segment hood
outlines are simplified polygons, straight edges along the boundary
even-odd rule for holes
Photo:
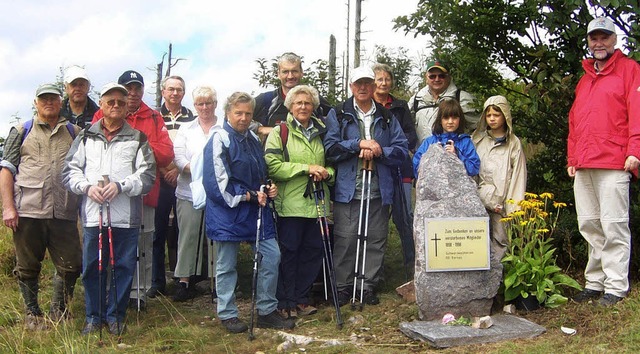
[[[512,134],[512,117],[510,107],[510,105],[507,100],[504,96],[497,95],[489,98],[484,102],[483,110],[480,121],[478,123],[477,131],[484,132],[487,128],[485,116],[486,111],[489,106],[497,106],[505,117],[506,123],[508,128],[507,131],[507,136]]]

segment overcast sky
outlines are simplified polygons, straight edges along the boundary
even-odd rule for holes
[[[9,127],[16,123],[11,117],[16,114],[23,119],[31,119],[31,110],[35,89],[41,83],[55,81],[61,67],[77,64],[85,66],[95,91],[109,81],[115,81],[122,72],[131,68],[143,74],[146,85],[145,102],[152,106],[154,99],[152,83],[155,79],[155,67],[172,42],[173,56],[186,59],[172,69],[172,74],[181,75],[187,82],[187,94],[183,103],[191,109],[191,91],[198,85],[210,85],[217,89],[220,103],[234,91],[244,91],[256,94],[263,90],[252,77],[257,70],[256,58],[271,59],[286,51],[292,51],[304,57],[306,63],[328,58],[330,34],[337,36],[338,66],[346,46],[347,0],[272,0],[268,1],[246,0],[216,1],[195,0],[167,1],[158,0],[126,1],[58,0],[18,1],[0,0],[2,31],[0,35],[0,80],[2,91],[0,98],[0,135],[6,137]],[[400,15],[408,15],[416,10],[418,0],[403,0],[392,2],[380,0],[367,0],[362,3],[363,58],[367,59],[376,44],[391,48],[404,47],[410,50],[408,54],[416,58],[427,53],[428,37],[416,37],[392,30],[392,19]]]

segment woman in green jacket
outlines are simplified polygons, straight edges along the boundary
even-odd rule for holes
[[[309,292],[322,266],[323,249],[322,238],[317,220],[318,216],[313,191],[313,182],[319,182],[324,189],[325,202],[328,206],[328,195],[327,182],[331,182],[334,174],[334,169],[325,166],[325,157],[322,139],[326,130],[321,120],[313,116],[313,112],[320,104],[318,92],[315,88],[305,85],[298,85],[289,91],[284,103],[289,111],[286,122],[276,126],[267,137],[265,157],[268,167],[269,175],[278,186],[279,194],[275,201],[276,210],[279,216],[277,228],[281,253],[280,272],[277,293],[281,313],[287,317],[310,315],[317,311],[310,303]]]

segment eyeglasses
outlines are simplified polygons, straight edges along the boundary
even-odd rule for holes
[[[182,93],[184,90],[181,88],[172,87],[169,87],[165,88],[166,91],[171,92]]]
[[[213,101],[209,101],[207,102],[195,103],[194,105],[197,107],[211,106],[215,104],[215,102]]]
[[[446,79],[448,75],[444,73],[439,73],[441,74],[432,74],[428,75],[428,78],[431,80],[435,80],[437,78],[442,79]]]
[[[113,107],[117,105],[118,106],[123,107],[126,105],[126,101],[122,100],[119,100],[113,99],[105,102],[108,107]]]
[[[304,101],[295,101],[297,102],[293,102],[293,106],[294,105],[297,107],[313,106],[314,105],[310,102]]]

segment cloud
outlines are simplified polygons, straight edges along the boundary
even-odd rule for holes
[[[39,83],[55,81],[62,67],[74,64],[84,65],[96,90],[109,81],[115,81],[122,72],[129,69],[137,70],[144,76],[146,84],[145,102],[152,105],[156,65],[168,49],[169,43],[173,43],[173,58],[185,58],[172,69],[172,73],[182,75],[188,85],[184,105],[192,105],[191,90],[199,85],[213,86],[218,91],[221,104],[232,92],[240,90],[256,94],[266,89],[259,87],[252,74],[258,69],[256,58],[271,59],[286,51],[293,51],[303,56],[307,65],[318,58],[328,58],[330,34],[336,35],[338,51],[338,65],[342,67],[342,56],[346,47],[346,0],[309,1],[273,0],[268,2],[251,0],[235,0],[223,3],[197,0],[175,1],[129,1],[121,0],[109,1],[75,0],[65,1],[41,0],[37,2],[13,1],[11,9],[0,14],[3,27],[10,30],[0,33],[0,83],[4,89],[0,101],[0,136],[7,136],[11,115],[17,114],[26,119],[31,118],[31,104],[35,89]],[[426,46],[426,39],[392,31],[392,18],[415,11],[418,0],[390,3],[380,0],[366,0],[362,4],[364,56],[371,55],[374,45],[381,44],[390,47],[402,46],[414,49],[413,55]]]

